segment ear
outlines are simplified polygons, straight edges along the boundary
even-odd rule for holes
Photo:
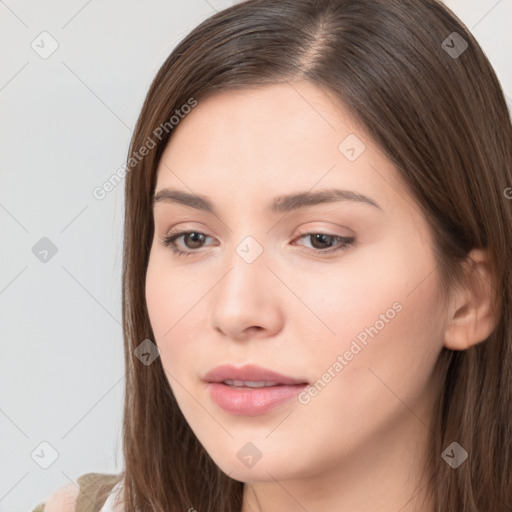
[[[492,300],[495,293],[495,280],[489,265],[487,254],[483,249],[473,249],[464,263],[466,269],[466,281],[464,287],[453,290],[446,323],[445,338],[445,346],[452,350],[464,350],[485,340],[492,332],[496,325],[496,318],[492,306]]]

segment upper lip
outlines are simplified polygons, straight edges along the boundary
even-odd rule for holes
[[[207,382],[222,382],[226,380],[257,381],[275,382],[279,384],[291,385],[302,384],[307,384],[306,379],[295,378],[281,374],[272,370],[256,365],[250,364],[239,367],[229,364],[224,364],[214,368],[204,375],[203,380]]]

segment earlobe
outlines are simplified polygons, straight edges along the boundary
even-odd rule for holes
[[[486,251],[479,249],[473,249],[469,254],[465,263],[466,271],[466,283],[464,287],[453,290],[446,326],[444,346],[452,350],[465,350],[487,339],[496,327],[496,316],[493,307],[493,300],[496,292],[494,276],[489,264]]]

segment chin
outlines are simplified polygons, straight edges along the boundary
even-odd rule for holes
[[[306,468],[297,467],[297,461],[293,454],[289,456],[285,453],[279,451],[265,454],[265,448],[262,448],[258,456],[257,449],[250,443],[235,442],[233,445],[233,456],[229,458],[226,457],[226,453],[231,450],[224,447],[220,447],[220,453],[214,453],[212,458],[216,465],[229,477],[242,482],[264,482],[278,480],[287,480],[295,477],[308,467],[306,463],[306,458],[301,453],[301,465],[305,464]],[[290,465],[290,461],[294,461],[295,466]]]

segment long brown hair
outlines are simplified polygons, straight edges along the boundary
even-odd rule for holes
[[[443,348],[438,361],[446,385],[438,399],[433,419],[426,471],[431,475],[428,490],[438,509],[447,512],[495,512],[512,510],[512,428],[512,202],[504,192],[512,187],[512,128],[504,96],[492,67],[474,37],[449,9],[435,0],[246,0],[206,19],[178,44],[159,70],[149,90],[131,141],[125,188],[125,211],[122,297],[126,376],[123,439],[126,512],[163,512],[182,511],[241,512],[244,484],[227,476],[214,463],[190,429],[172,393],[159,357],[151,365],[143,365],[133,352],[146,339],[154,340],[145,302],[145,277],[153,234],[152,199],[160,157],[173,132],[171,116],[219,91],[302,80],[316,85],[345,106],[392,161],[426,217],[434,235],[439,274],[446,290],[462,281],[462,264],[471,248],[486,248],[491,266],[500,274],[494,286],[498,324],[488,339],[462,352]],[[454,470],[440,455],[455,440],[470,454],[466,462]],[[142,159],[132,156],[154,141]]]

